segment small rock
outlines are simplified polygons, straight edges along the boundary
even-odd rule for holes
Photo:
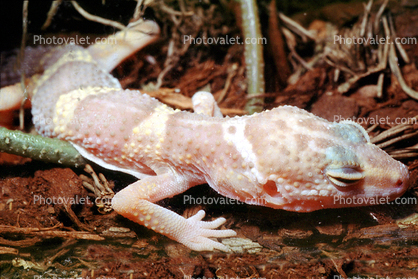
[[[242,253],[247,252],[251,254],[257,253],[261,251],[262,247],[261,245],[249,239],[245,238],[230,238],[226,239],[223,239],[221,243],[227,246],[235,253]]]

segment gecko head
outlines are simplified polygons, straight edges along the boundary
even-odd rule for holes
[[[367,132],[357,123],[350,121],[341,121],[343,122],[333,124],[336,136],[342,138],[343,145],[326,148],[326,157],[330,163],[325,167],[324,172],[328,181],[337,189],[336,195],[333,199],[348,197],[355,197],[366,205],[388,202],[401,196],[408,188],[409,173],[408,169],[405,165],[389,156],[386,152],[371,143]],[[335,205],[347,206],[347,204],[339,203]]]
[[[387,153],[369,142],[356,146],[342,148],[341,146],[327,149],[327,156],[336,156],[324,169],[323,172],[329,188],[330,184],[334,187],[333,196],[333,204],[328,207],[343,207],[356,206],[375,205],[389,202],[401,196],[408,188],[409,173],[407,168],[404,164],[391,158]]]
[[[400,197],[408,188],[409,173],[407,167],[400,162],[393,159],[385,152],[370,142],[367,132],[359,125],[353,122],[329,123],[329,135],[319,141],[314,141],[307,144],[316,151],[316,155],[320,160],[310,160],[313,164],[299,164],[297,168],[298,172],[288,173],[285,180],[280,173],[272,174],[273,179],[268,181],[264,186],[267,202],[267,206],[285,209],[291,211],[308,212],[324,208],[335,208],[374,205],[386,203]],[[299,157],[313,156],[307,151],[299,150]],[[277,175],[279,179],[274,179]]]

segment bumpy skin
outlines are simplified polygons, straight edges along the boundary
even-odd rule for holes
[[[391,200],[402,195],[407,190],[408,172],[406,167],[369,142],[367,134],[360,126],[352,122],[332,123],[295,107],[285,106],[251,116],[222,118],[210,94],[200,92],[200,99],[209,101],[212,105],[204,106],[200,100],[194,100],[196,107],[201,114],[184,112],[172,109],[152,98],[137,91],[121,89],[119,83],[102,69],[86,50],[77,47],[68,55],[53,63],[40,79],[33,100],[33,114],[36,127],[41,134],[69,141],[87,158],[107,168],[129,173],[141,179],[116,194],[112,202],[114,210],[132,220],[182,243],[195,250],[229,249],[212,238],[234,236],[235,232],[231,230],[216,230],[226,219],[220,218],[210,222],[203,222],[203,210],[187,219],[154,203],[160,200],[179,194],[197,184],[207,183],[221,194],[247,203],[300,212],[307,212],[324,208],[344,207],[349,205],[334,201],[335,197],[363,198],[370,203],[381,197],[387,197]]]

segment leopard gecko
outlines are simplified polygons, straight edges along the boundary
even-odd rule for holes
[[[116,79],[107,72],[116,65],[109,58],[109,52],[102,58],[100,48],[94,55],[87,49],[76,46],[69,46],[46,57],[44,64],[46,69],[36,82],[32,102],[33,121],[38,132],[45,136],[54,137],[71,142],[84,157],[106,168],[130,174],[140,179],[114,195],[112,205],[114,210],[129,219],[179,242],[194,250],[229,250],[215,238],[231,237],[237,234],[231,229],[217,229],[226,221],[223,217],[212,221],[202,221],[206,213],[202,210],[187,219],[155,203],[165,198],[179,194],[196,185],[207,183],[221,195],[247,203],[298,212],[308,212],[321,209],[351,206],[336,201],[354,197],[367,201],[384,197],[391,201],[402,195],[408,188],[408,171],[406,166],[395,160],[370,142],[367,132],[358,124],[348,121],[332,123],[296,107],[284,106],[249,116],[223,118],[210,93],[200,92],[193,97],[195,113],[176,110],[136,90],[124,90]],[[129,55],[129,51],[117,54],[120,58]],[[148,23],[156,30],[158,26]]]

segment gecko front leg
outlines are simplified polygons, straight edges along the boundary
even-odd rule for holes
[[[222,113],[213,96],[210,92],[202,91],[198,91],[193,95],[192,100],[193,108],[195,113],[199,114],[203,114],[208,116],[219,117],[223,117]]]
[[[130,185],[116,194],[112,201],[113,209],[120,214],[129,219],[181,243],[193,250],[200,251],[211,251],[217,249],[226,252],[230,250],[226,246],[210,238],[225,237],[231,237],[237,234],[232,230],[215,230],[226,221],[223,217],[212,221],[207,222],[202,220],[206,213],[202,209],[195,215],[187,219],[174,212],[153,203],[183,192],[193,185],[186,177],[170,172],[159,175],[148,177],[138,181]]]

